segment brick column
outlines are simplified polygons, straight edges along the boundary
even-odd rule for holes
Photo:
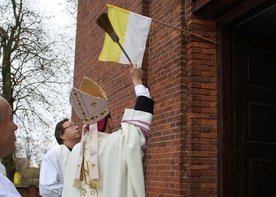
[[[187,88],[187,108],[186,115],[187,119],[186,128],[186,136],[185,153],[186,157],[184,160],[185,171],[186,173],[182,180],[183,183],[187,192],[187,196],[216,196],[217,190],[217,56],[216,45],[203,40],[197,37],[190,35],[187,41]],[[186,3],[186,22],[187,30],[211,39],[215,39],[216,33],[215,22],[211,20],[198,17],[191,14],[191,1],[187,0]]]

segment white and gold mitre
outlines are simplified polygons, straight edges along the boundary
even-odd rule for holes
[[[109,114],[107,97],[104,91],[103,90],[97,83],[86,77],[83,77],[81,84],[79,89],[73,87],[71,91],[69,100],[74,110],[79,117],[79,118],[83,120],[83,122],[86,126],[88,124],[93,124],[104,118],[105,116]]]

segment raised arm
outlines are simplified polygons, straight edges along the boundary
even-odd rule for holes
[[[147,112],[153,114],[153,107],[154,103],[150,96],[148,89],[146,88],[145,87],[142,82],[143,72],[142,70],[138,68],[136,64],[133,64],[131,69],[130,74],[135,90],[135,91],[137,98],[136,104],[134,109],[137,110]]]

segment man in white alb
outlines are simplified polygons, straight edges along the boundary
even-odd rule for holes
[[[64,172],[68,157],[73,147],[80,141],[81,137],[81,133],[77,125],[76,125],[71,121],[67,119],[64,119],[57,124],[55,130],[55,136],[57,141],[59,145],[52,147],[45,155],[43,159],[40,171],[39,189],[41,197],[61,197],[62,193],[63,185],[63,180]]]

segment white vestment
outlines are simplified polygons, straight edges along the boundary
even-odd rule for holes
[[[89,179],[88,174],[89,174],[87,165],[89,162],[89,150],[90,136],[91,132],[89,132],[85,135],[84,148],[84,158],[83,162],[84,166],[84,171],[82,171],[83,178],[81,181],[80,189],[73,188],[73,184],[75,176],[75,171],[77,168],[80,151],[80,144],[77,144],[73,149],[69,157],[64,177],[63,197],[145,197],[145,190],[143,170],[142,160],[143,154],[143,149],[146,144],[146,140],[145,133],[141,130],[143,124],[150,125],[152,118],[152,114],[146,112],[127,109],[126,108],[123,119],[121,124],[122,128],[116,132],[109,134],[98,132],[98,160],[100,185],[98,189],[93,189],[89,188]],[[138,123],[139,127],[132,123],[129,123],[129,120],[133,120]]]
[[[61,197],[63,186],[63,178],[65,167],[70,151],[67,146],[63,145],[59,145],[52,147],[45,155],[43,159],[40,171],[39,189],[41,197]]]
[[[21,197],[21,196],[17,190],[16,189],[14,185],[7,177],[2,174],[0,174],[0,197]]]

